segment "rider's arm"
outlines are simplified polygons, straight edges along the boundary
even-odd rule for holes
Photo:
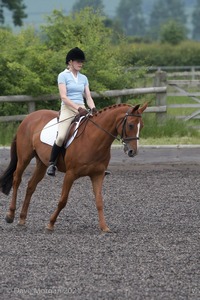
[[[57,85],[59,86],[58,87],[61,100],[67,105],[76,110],[78,110],[79,106],[80,105],[78,105],[72,101],[67,97],[67,90],[66,85],[65,83],[61,83]]]

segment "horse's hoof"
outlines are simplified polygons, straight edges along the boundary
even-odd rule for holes
[[[112,231],[108,228],[110,227],[107,227],[101,230],[103,231],[101,232],[106,233],[112,233]]]
[[[22,219],[20,219],[18,223],[19,226],[24,226],[26,221]]]
[[[6,222],[9,223],[13,223],[14,219],[15,218],[11,217],[7,214],[5,218]]]
[[[48,232],[52,232],[54,230],[54,226],[50,224],[49,223],[46,227],[46,229]]]

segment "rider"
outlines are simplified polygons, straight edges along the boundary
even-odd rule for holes
[[[47,174],[51,176],[55,176],[57,158],[61,150],[63,143],[72,120],[74,116],[78,114],[82,116],[89,114],[85,107],[84,103],[83,92],[85,95],[86,101],[88,106],[91,110],[92,114],[97,112],[95,105],[90,93],[89,84],[88,80],[86,76],[80,73],[82,67],[85,60],[85,55],[83,51],[77,47],[75,47],[68,52],[66,56],[66,62],[67,68],[58,75],[58,87],[61,100],[61,106],[59,120],[58,130],[58,134],[55,142],[52,148]]]

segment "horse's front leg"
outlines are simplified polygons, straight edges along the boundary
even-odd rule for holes
[[[72,185],[75,179],[73,176],[69,175],[66,173],[64,178],[62,190],[61,196],[56,209],[52,215],[51,214],[49,225],[48,223],[47,228],[48,230],[52,230],[54,229],[54,225],[56,221],[58,216],[62,209],[66,206],[68,198],[69,193]]]
[[[91,177],[91,179],[93,187],[94,195],[95,195],[97,211],[98,211],[99,223],[100,229],[104,232],[110,232],[110,230],[106,223],[104,215],[104,207],[102,193],[102,188],[104,176],[104,173],[101,175]]]

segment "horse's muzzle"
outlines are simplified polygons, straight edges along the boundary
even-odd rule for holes
[[[128,154],[129,157],[133,157],[137,155],[137,150],[133,149],[127,144],[125,144],[124,147],[124,152]]]
[[[137,152],[135,150],[131,149],[129,150],[128,151],[128,155],[129,157],[133,157],[137,155]]]

